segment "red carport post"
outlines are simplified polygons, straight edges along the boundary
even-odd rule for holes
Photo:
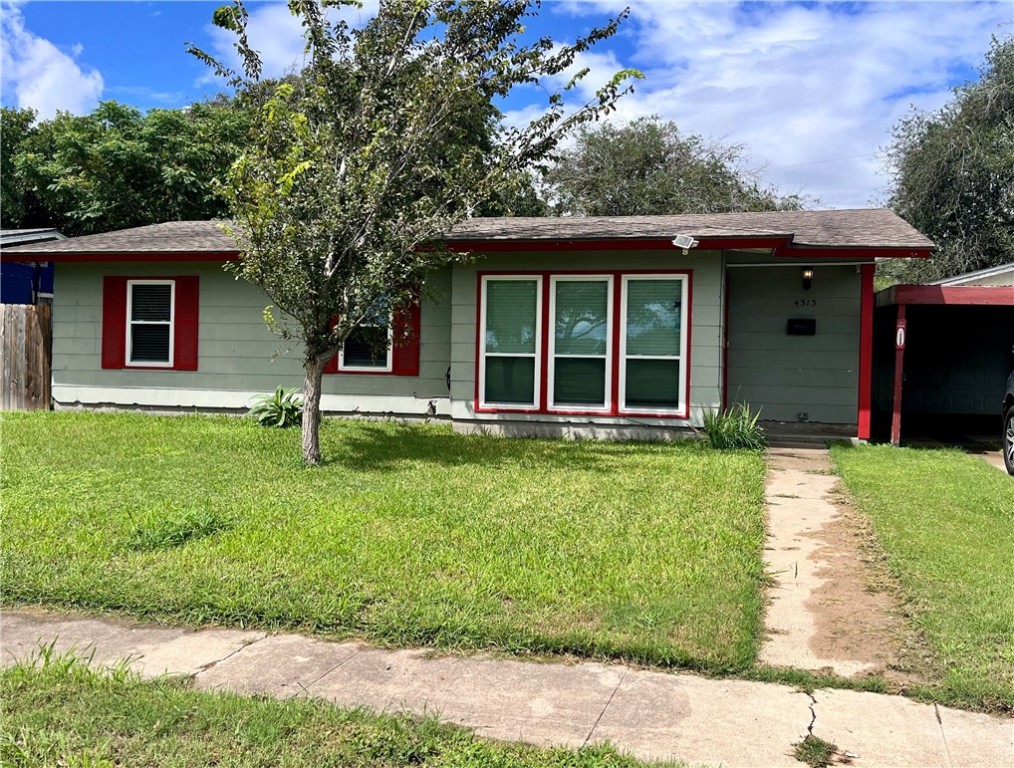
[[[906,327],[906,306],[900,302],[897,306],[897,317],[895,342],[894,386],[891,431],[891,444],[897,447],[900,443],[901,426],[902,389]]]

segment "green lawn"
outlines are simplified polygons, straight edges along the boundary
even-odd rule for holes
[[[299,464],[298,432],[263,429],[246,419],[86,413],[41,413],[3,416],[3,601],[107,609],[184,621],[299,628],[334,634],[360,634],[382,644],[495,649],[510,652],[561,652],[721,671],[747,668],[755,658],[761,626],[763,461],[756,453],[716,452],[699,442],[671,445],[517,440],[455,435],[445,426],[404,426],[388,423],[326,421],[321,442],[329,463],[313,470]]]
[[[0,764],[12,768],[55,766],[78,768],[217,766],[235,768],[261,766],[349,766],[377,768],[413,765],[464,768],[556,768],[635,768],[642,764],[605,746],[587,747],[580,750],[545,749],[479,740],[466,730],[440,724],[434,719],[416,720],[403,716],[369,714],[360,710],[340,710],[318,701],[294,698],[284,702],[191,691],[185,681],[164,679],[144,683],[121,669],[107,676],[64,656],[41,668],[22,666],[0,672]]]
[[[916,622],[936,656],[942,680],[934,696],[955,704],[1014,711],[1014,480],[977,458],[955,450],[896,449],[888,446],[838,447],[832,451],[836,467],[863,511],[870,517],[891,569],[898,576]]]

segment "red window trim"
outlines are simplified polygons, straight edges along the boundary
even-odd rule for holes
[[[518,414],[560,416],[581,416],[624,419],[651,418],[678,420],[689,420],[690,414],[691,368],[692,348],[693,270],[651,269],[630,270],[557,270],[537,271],[525,270],[481,271],[477,273],[473,410],[477,413],[490,414]],[[630,275],[682,276],[687,282],[686,354],[680,361],[685,364],[686,375],[683,408],[680,412],[655,412],[620,409],[619,386],[620,312],[623,277]],[[612,369],[609,397],[610,405],[608,409],[586,410],[565,410],[548,407],[548,350],[550,277],[559,275],[613,276],[612,358],[610,362]],[[483,312],[482,297],[482,286],[484,278],[500,276],[528,276],[541,279],[541,306],[540,359],[541,375],[538,384],[538,404],[534,407],[494,407],[481,405],[480,378],[481,333]]]
[[[339,355],[334,355],[328,362],[324,370],[325,374],[348,376],[418,376],[420,365],[420,346],[421,312],[420,302],[416,301],[406,307],[398,309],[394,312],[392,334],[394,339],[391,351],[392,361],[391,370],[340,370],[338,365]]]
[[[167,276],[159,275],[125,276],[116,275],[103,277],[103,308],[101,350],[101,369],[109,370],[194,371],[198,369],[199,321],[199,276]],[[128,281],[173,281],[175,296],[173,315],[173,359],[171,366],[153,366],[133,365],[128,363],[126,346]]]

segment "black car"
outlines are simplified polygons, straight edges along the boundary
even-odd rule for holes
[[[1014,475],[1014,371],[1012,371],[1007,381],[1007,386],[1002,408],[1003,418],[1003,452],[1005,465],[1009,474]]]

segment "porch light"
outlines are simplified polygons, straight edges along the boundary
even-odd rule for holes
[[[814,274],[814,269],[807,267],[802,269],[802,285],[804,290],[810,291]]]

